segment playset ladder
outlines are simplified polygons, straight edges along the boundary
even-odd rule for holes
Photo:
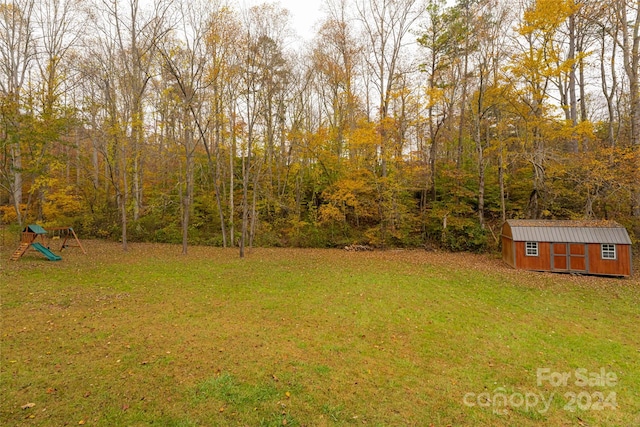
[[[15,261],[16,261],[23,256],[25,252],[29,249],[30,243],[28,242],[22,242],[11,257],[10,260]]]

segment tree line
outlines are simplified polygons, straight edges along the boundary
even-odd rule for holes
[[[0,207],[3,223],[22,225],[29,222],[72,226],[84,235],[121,240],[124,250],[130,240],[182,243],[185,254],[192,243],[239,247],[241,257],[251,245],[332,247],[355,243],[384,247],[438,246],[451,250],[483,250],[497,246],[500,223],[509,218],[558,219],[615,219],[640,236],[640,0],[458,0],[457,4],[436,0],[326,0],[312,39],[303,43],[293,31],[290,13],[277,2],[242,9],[222,0],[90,0],[13,0],[0,5]]]

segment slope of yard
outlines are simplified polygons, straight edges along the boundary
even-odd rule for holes
[[[178,246],[138,244],[124,254],[116,243],[84,242],[90,255],[84,255],[77,249],[66,250],[61,262],[50,262],[33,252],[17,262],[7,262],[12,248],[4,247],[0,263],[1,338],[0,371],[0,425],[192,426],[259,425],[347,425],[640,426],[640,280],[614,279],[513,271],[491,256],[403,251],[361,253],[327,250],[257,249],[240,261],[235,250],[190,247],[190,254],[182,257]]]

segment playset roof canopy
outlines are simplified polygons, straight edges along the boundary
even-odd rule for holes
[[[29,232],[34,233],[39,235],[46,234],[47,234],[47,232],[44,228],[39,225],[35,224],[30,224],[25,228],[24,232]]]

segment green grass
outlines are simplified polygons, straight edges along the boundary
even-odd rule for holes
[[[462,425],[521,426],[555,425],[640,426],[640,284],[638,279],[610,279],[513,271],[492,257],[463,254],[438,254],[416,251],[357,253],[329,250],[259,249],[240,261],[235,250],[191,247],[189,256],[181,256],[177,246],[135,245],[125,254],[114,244],[87,241],[88,256],[75,249],[63,252],[61,262],[48,262],[33,252],[18,262],[8,263],[11,248],[3,247],[0,275],[1,320],[0,425],[75,425],[248,426],[397,425],[433,426]],[[580,387],[575,384],[577,368],[617,374],[618,384],[607,387]],[[537,386],[538,368],[573,374],[566,387]],[[548,412],[516,405],[518,396],[533,395],[553,396]],[[586,410],[601,393],[606,398],[614,393],[618,409]],[[502,406],[497,392],[516,400]],[[572,405],[571,392],[583,399]],[[498,398],[481,407],[485,397]],[[476,406],[465,406],[465,397]]]

